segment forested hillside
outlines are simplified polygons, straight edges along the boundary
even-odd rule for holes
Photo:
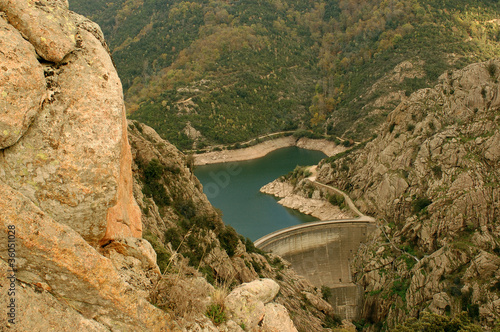
[[[433,85],[443,72],[498,55],[499,23],[499,6],[496,1],[380,0],[357,1],[351,0],[321,1],[292,0],[224,1],[202,0],[185,1],[143,0],[117,0],[113,2],[70,0],[71,9],[88,16],[100,24],[109,43],[125,92],[129,116],[151,125],[164,137],[183,149],[215,143],[234,143],[275,131],[303,128],[358,140],[371,136],[373,130],[400,101],[419,88]]]

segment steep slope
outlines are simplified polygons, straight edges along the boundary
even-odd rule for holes
[[[223,143],[243,141],[264,133],[297,127],[309,105],[318,71],[314,64],[317,52],[306,19],[314,5],[304,0],[289,1],[285,3],[265,1],[174,1],[166,3],[162,1],[117,1],[104,6],[75,0],[71,2],[73,9],[91,17],[104,26],[121,77],[124,82],[126,99],[132,117],[153,127],[165,138],[182,148],[191,148],[195,137],[185,130],[191,126],[200,131],[204,138],[198,141],[198,146],[215,142]]]
[[[332,21],[323,37],[319,64],[325,76],[320,81],[311,109],[318,113],[317,120],[321,128],[332,134],[359,140],[369,138],[390,112],[417,89],[434,86],[439,76],[448,70],[462,68],[469,63],[486,60],[499,55],[498,40],[499,25],[497,20],[499,9],[498,3],[491,1],[450,1],[419,0],[415,1],[367,1],[356,3],[349,1],[338,1],[342,13]]]
[[[356,278],[365,288],[366,302],[364,310],[365,320],[375,328],[392,326],[410,317],[417,317],[424,311],[452,315],[466,311],[470,318],[486,326],[493,326],[500,316],[500,274],[499,209],[500,189],[499,185],[500,155],[500,86],[498,82],[500,61],[493,60],[468,66],[462,70],[446,72],[439,79],[439,84],[431,89],[418,90],[392,112],[373,140],[320,163],[318,180],[346,190],[365,213],[377,216],[381,221],[379,231],[368,245],[360,251],[355,267]]]
[[[217,331],[204,314],[210,305],[224,306],[229,319],[217,329],[232,331],[233,320],[250,331],[255,322],[251,308],[253,304],[247,303],[239,297],[234,298],[235,287],[243,283],[254,282],[260,278],[270,278],[279,285],[279,293],[274,300],[274,304],[285,307],[298,331],[323,331],[325,327],[336,327],[333,309],[321,298],[321,294],[306,280],[298,276],[278,257],[264,255],[256,249],[251,241],[240,236],[231,228],[224,225],[219,214],[209,203],[202,191],[201,185],[191,171],[192,161],[163,139],[150,127],[135,121],[129,121],[129,138],[135,163],[133,167],[135,175],[134,193],[142,210],[146,238],[152,243],[158,255],[158,264],[163,274],[151,294],[151,300],[159,306],[172,313],[181,324],[195,330],[196,326],[208,326]],[[231,315],[231,309],[234,304],[243,305],[243,321]],[[286,319],[278,318],[279,330],[285,332]],[[185,292],[189,292],[192,296],[186,299]],[[264,327],[263,331],[273,330]]]
[[[139,209],[132,194],[131,156],[127,136],[123,97],[121,85],[98,26],[85,18],[69,11],[67,1],[21,1],[1,0],[0,5],[0,93],[2,97],[0,104],[0,218],[1,236],[0,247],[1,307],[8,308],[9,318],[2,321],[2,328],[15,330],[102,331],[118,330],[149,331],[173,330],[175,325],[168,314],[149,303],[138,288],[123,280],[114,263],[120,260],[133,261],[138,279],[147,284],[146,275],[157,275],[156,256],[149,243],[142,239],[142,227]],[[121,250],[108,251],[108,258],[103,254],[101,246],[111,245]]]
[[[150,125],[163,137],[183,149],[221,143],[241,142],[268,132],[303,128],[358,140],[369,138],[374,130],[397,105],[416,90],[436,84],[438,76],[447,70],[461,68],[470,63],[485,60],[499,55],[498,38],[499,32],[498,15],[500,11],[498,2],[486,0],[464,1],[407,0],[331,1],[275,0],[247,1],[201,1],[121,0],[110,2],[71,0],[72,9],[91,17],[101,24],[110,43],[119,74],[124,82],[128,107],[132,117]]]

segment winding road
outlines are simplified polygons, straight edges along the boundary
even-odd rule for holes
[[[256,247],[263,247],[271,239],[289,232],[293,232],[300,229],[311,227],[316,227],[319,225],[330,225],[344,223],[375,223],[375,219],[362,213],[355,205],[351,198],[344,192],[332,186],[327,185],[317,181],[317,166],[312,166],[308,169],[312,174],[306,179],[315,186],[325,188],[343,196],[348,206],[358,217],[349,219],[339,219],[311,222],[281,229],[266,235],[260,238],[254,242]]]

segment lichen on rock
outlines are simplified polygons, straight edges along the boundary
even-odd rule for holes
[[[16,28],[35,48],[38,54],[44,59],[51,62],[59,63],[71,52],[75,49],[77,29],[74,23],[70,18],[70,14],[67,7],[67,2],[63,1],[53,1],[49,0],[41,1],[27,0],[23,1],[13,0],[0,0],[0,11],[3,11],[6,15],[10,24]]]
[[[20,33],[6,22],[4,18],[0,15],[0,133],[0,149],[6,148],[16,143],[19,139],[28,129],[36,115],[40,112],[42,104],[46,94],[46,86],[43,69],[41,65],[37,60],[34,48],[30,43],[23,39]]]
[[[68,57],[63,65],[56,66],[44,65],[48,86],[47,97],[28,131],[18,139],[17,143],[4,151],[0,166],[4,170],[4,181],[28,197],[56,220],[67,224],[81,234],[86,240],[95,245],[100,241],[129,236],[141,236],[140,212],[132,196],[131,159],[126,133],[125,116],[121,84],[108,53],[91,33],[81,29],[78,33],[81,43],[78,49]],[[17,86],[12,75],[8,81]],[[31,80],[30,75],[23,80]]]

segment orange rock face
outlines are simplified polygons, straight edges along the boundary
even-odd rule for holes
[[[55,220],[69,226],[76,231],[93,247],[111,240],[142,236],[141,213],[132,195],[131,153],[128,141],[122,87],[98,26],[73,13],[58,7],[77,29],[79,43],[71,53],[64,56],[65,61],[55,66],[48,63],[38,64],[35,53],[40,51],[21,38],[21,34],[11,25],[0,18],[0,22],[10,29],[4,34],[6,42],[19,39],[27,45],[25,53],[30,53],[32,65],[38,65],[38,76],[23,75],[6,57],[0,57],[0,68],[8,68],[7,82],[4,86],[13,88],[0,93],[12,95],[11,91],[19,90],[21,95],[35,95],[27,88],[41,80],[39,95],[45,98],[42,102],[35,100],[38,107],[10,107],[5,117],[0,110],[0,149],[2,140],[10,149],[4,149],[0,159],[0,179],[27,197]],[[33,5],[30,10],[41,15],[46,12]],[[64,43],[64,37],[52,36],[56,42]],[[12,125],[12,119],[29,119],[23,123],[18,121]],[[21,21],[22,26],[30,28],[30,22]],[[22,86],[16,82],[29,81]],[[0,5],[5,5],[4,0],[0,0]]]
[[[132,183],[132,173],[131,168],[132,158],[128,141],[125,117],[125,113],[123,114],[122,137],[123,141],[120,162],[120,171],[117,194],[117,204],[109,209],[107,215],[107,221],[106,232],[99,244],[103,244],[112,240],[133,236],[138,238],[142,237],[142,231],[141,212],[133,196]]]

